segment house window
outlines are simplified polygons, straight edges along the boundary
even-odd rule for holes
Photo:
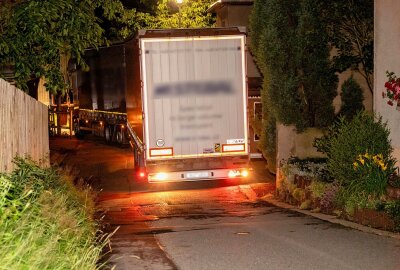
[[[260,122],[262,118],[262,106],[261,102],[254,102],[254,119],[256,122]],[[260,139],[258,135],[254,131],[254,141],[259,141]]]

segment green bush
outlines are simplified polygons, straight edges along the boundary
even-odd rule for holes
[[[364,191],[368,194],[375,194],[380,195],[384,193],[386,189],[388,182],[389,178],[393,172],[394,160],[385,161],[382,154],[372,155],[367,153],[359,155],[353,164],[354,171],[358,174],[357,181],[351,181],[348,185],[347,190],[354,190],[353,194],[359,191]]]
[[[263,128],[264,132],[262,132],[259,144],[259,148],[261,151],[264,157],[267,161],[267,165],[270,172],[275,173],[276,171],[276,121],[272,113],[267,113],[264,120],[263,121]]]
[[[313,198],[317,199],[321,199],[323,196],[326,190],[329,185],[325,182],[316,181],[312,181],[312,182],[308,188],[309,189],[311,193]]]
[[[273,113],[278,122],[288,125],[295,125],[300,131],[308,127],[325,127],[331,124],[334,118],[334,109],[331,103],[337,94],[337,77],[330,66],[329,57],[330,48],[328,41],[327,29],[322,20],[320,6],[316,5],[313,0],[256,0],[254,4],[253,12],[250,18],[250,26],[251,48],[259,68],[264,77],[264,86],[262,90],[267,98],[268,106]]]
[[[395,223],[395,230],[400,231],[400,200],[396,200],[396,201],[387,202],[384,207],[385,212],[390,215],[393,219]]]
[[[363,110],[364,108],[363,102],[364,98],[362,89],[356,81],[351,77],[344,81],[342,85],[341,98],[342,103],[341,108],[339,114],[347,118],[348,119],[352,119],[358,112]]]
[[[92,218],[94,211],[93,193],[87,188],[79,189],[74,186],[73,178],[53,168],[43,169],[33,162],[28,160],[16,159],[17,168],[10,174],[0,175],[0,254],[1,262],[0,269],[99,269],[97,263],[102,250],[104,239],[100,239],[96,224]]]
[[[285,163],[291,167],[292,173],[302,176],[305,176],[317,181],[332,182],[332,178],[331,180],[326,169],[326,164],[327,158],[312,158],[300,159],[297,157],[290,157]]]
[[[327,154],[328,158],[327,163],[327,169],[330,175],[344,185],[348,185],[352,182],[360,179],[360,172],[354,169],[354,163],[360,154],[368,153],[371,155],[376,155],[380,154],[385,164],[394,164],[394,160],[392,156],[392,149],[389,137],[390,131],[380,117],[376,119],[364,111],[356,114],[352,120],[346,120],[343,116],[329,129],[330,133],[323,137],[316,140],[315,144],[319,150]],[[393,171],[393,166],[386,169],[388,172]]]

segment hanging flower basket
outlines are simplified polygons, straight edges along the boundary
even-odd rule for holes
[[[388,80],[385,84],[385,89],[382,93],[382,97],[388,99],[387,104],[393,107],[396,103],[396,109],[400,111],[400,78],[397,78],[393,71],[392,72],[386,71],[386,73]]]

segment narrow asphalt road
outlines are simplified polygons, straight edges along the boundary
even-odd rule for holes
[[[65,139],[52,139],[51,144],[53,160],[62,160],[64,164],[75,168],[99,190],[98,207],[103,211],[102,221],[110,231],[116,230],[111,239],[111,247],[106,257],[107,261],[105,269],[150,269],[300,269],[400,269],[400,241],[393,239],[365,233],[329,223],[273,206],[260,199],[264,195],[272,193],[274,189],[273,179],[266,172],[262,162],[253,163],[254,170],[252,178],[244,182],[220,181],[154,185],[139,183],[135,180],[132,166],[133,162],[130,150],[106,145],[98,140],[81,141]]]

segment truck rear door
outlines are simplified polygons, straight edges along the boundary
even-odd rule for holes
[[[247,118],[246,113],[247,99],[245,65],[245,35],[227,35],[220,36],[153,38],[144,38],[140,39],[141,55],[141,74],[143,83],[144,127],[144,136],[146,147],[146,160],[169,158],[182,158],[248,154]]]

